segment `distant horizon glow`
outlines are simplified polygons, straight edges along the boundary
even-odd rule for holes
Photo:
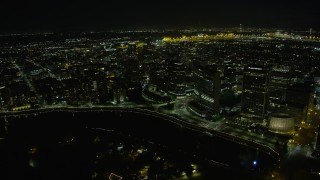
[[[51,30],[57,31],[78,30],[93,30],[123,28],[141,28],[148,27],[160,29],[165,28],[207,27],[237,27],[244,31],[248,27],[277,28],[302,28],[313,32],[320,28],[320,15],[316,6],[317,2],[312,0],[292,2],[280,1],[259,1],[255,2],[247,1],[216,2],[212,5],[205,1],[200,0],[196,1],[167,0],[159,1],[161,0],[148,1],[138,0],[130,2],[120,2],[116,1],[110,2],[97,1],[79,2],[73,2],[57,0],[57,2],[45,1],[41,3],[34,0],[26,2],[16,2],[15,0],[8,2],[1,2],[0,7],[2,7],[0,13],[2,20],[0,32],[34,31]]]

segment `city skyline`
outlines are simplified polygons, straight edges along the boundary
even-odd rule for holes
[[[196,167],[205,166],[200,161],[231,170],[231,174],[223,171],[220,176],[213,172],[214,177],[219,177],[223,174],[239,177],[238,169],[245,173],[254,173],[256,177],[298,177],[297,171],[306,172],[301,176],[318,178],[320,150],[318,133],[320,118],[319,74],[320,36],[316,33],[311,36],[308,32],[268,30],[248,30],[233,29],[233,31],[125,31],[77,33],[12,34],[0,36],[1,43],[0,50],[0,138],[0,149],[5,149],[0,155],[7,158],[0,165],[9,168],[0,175],[14,179],[18,176],[25,177],[30,173],[35,172],[46,178],[54,170],[55,179],[63,179],[78,173],[77,168],[90,167],[83,177],[95,180],[97,176],[104,177],[112,173],[132,179],[136,177],[164,177],[171,179],[203,175],[208,172]],[[89,138],[85,134],[93,131],[129,132],[128,137],[133,137],[159,149],[163,149],[164,155],[160,156],[156,152],[151,157],[154,163],[149,164],[150,160],[139,161],[150,152],[146,145],[135,146],[137,142],[126,143],[116,137],[110,138],[117,142],[113,146],[107,145],[105,152],[110,152],[107,157],[116,158],[114,164],[97,149],[88,154],[78,143],[95,148],[99,148],[104,138],[97,134]],[[175,160],[181,166],[170,170],[172,153],[166,147],[173,150],[180,148],[190,152],[190,160]],[[60,150],[37,159],[39,155],[46,154],[45,146],[51,147],[55,143]],[[30,143],[22,149],[19,144],[25,136]],[[126,162],[129,157],[133,165],[123,166],[119,162]],[[156,119],[169,125],[161,127],[156,123]],[[35,137],[39,137],[42,142],[38,145],[34,144]],[[97,166],[96,161],[113,165],[109,168],[103,164]],[[81,164],[68,157],[73,157],[78,160],[88,160]],[[60,169],[61,165],[64,161],[73,162]],[[52,139],[49,144],[42,144],[43,139]],[[237,153],[229,153],[229,148],[236,149]],[[179,134],[189,129],[188,136]],[[15,143],[18,148],[11,147],[8,143]],[[157,141],[158,137],[164,137],[163,142]],[[65,174],[65,169],[76,169]],[[6,173],[19,170],[20,174]],[[166,135],[173,126],[172,135]],[[135,137],[130,129],[138,131]],[[88,159],[81,156],[84,152],[88,155]],[[57,134],[64,128],[65,134]],[[24,163],[18,169],[16,163]],[[210,140],[210,144],[204,143],[205,139]],[[65,146],[74,150],[65,151]],[[12,154],[14,148],[20,152]],[[17,158],[21,152],[24,158]],[[301,156],[304,160],[294,159]],[[115,171],[116,165],[121,171]],[[194,138],[194,145],[190,143]],[[36,173],[29,176],[36,177]]]
[[[320,179],[320,20],[320,11],[315,0],[299,1],[251,1],[247,0],[210,2],[202,0],[137,0],[133,1],[101,0],[66,1],[61,0],[27,1],[13,0],[9,2],[0,2],[0,157],[0,179],[105,179],[113,177],[128,179],[218,179],[222,177],[228,179]]]
[[[312,0],[302,2],[278,1],[261,1],[257,2],[243,1],[220,2],[192,1],[174,0],[176,1],[145,1],[141,0],[128,2],[106,1],[44,1],[39,2],[35,0],[22,2],[17,1],[1,2],[1,33],[18,32],[66,31],[80,31],[120,29],[159,28],[179,28],[212,27],[238,27],[241,23],[243,28],[250,27],[273,28],[297,28],[307,30],[312,27],[315,31],[320,28],[320,23],[316,20],[320,18],[316,2]]]

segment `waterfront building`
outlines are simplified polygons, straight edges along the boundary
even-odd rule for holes
[[[279,134],[286,135],[292,135],[294,132],[295,122],[294,118],[289,115],[290,114],[284,114],[278,113],[276,114],[272,114],[269,119],[269,127],[268,125],[269,131]]]
[[[197,114],[203,117],[207,117],[219,113],[220,109],[219,110],[220,100],[220,74],[216,65],[195,65],[194,68],[193,76],[195,85],[194,89],[195,99],[191,102],[189,102],[189,108]]]

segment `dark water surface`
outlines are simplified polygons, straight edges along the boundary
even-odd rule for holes
[[[49,112],[43,114],[18,117],[9,119],[9,134],[6,140],[1,141],[1,160],[0,179],[108,179],[109,173],[115,173],[126,179],[140,179],[148,177],[148,179],[177,179],[185,177],[192,179],[262,179],[268,170],[274,167],[276,160],[257,150],[234,143],[220,138],[208,136],[202,133],[190,131],[160,119],[141,114],[112,112]],[[225,166],[219,166],[211,161],[221,162]]]

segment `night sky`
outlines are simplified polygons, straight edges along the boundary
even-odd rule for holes
[[[312,28],[316,30],[320,30],[320,6],[316,4],[317,0],[300,0],[290,1],[272,0],[268,1],[262,0],[238,0],[220,1],[188,0],[130,0],[116,0],[89,0],[85,1],[65,0],[5,0],[1,0],[0,5],[0,16],[1,14],[0,32],[29,32],[46,31],[91,30],[129,29],[142,28],[174,28],[205,27],[238,27],[240,23],[245,27],[288,28],[294,28],[307,29]]]

